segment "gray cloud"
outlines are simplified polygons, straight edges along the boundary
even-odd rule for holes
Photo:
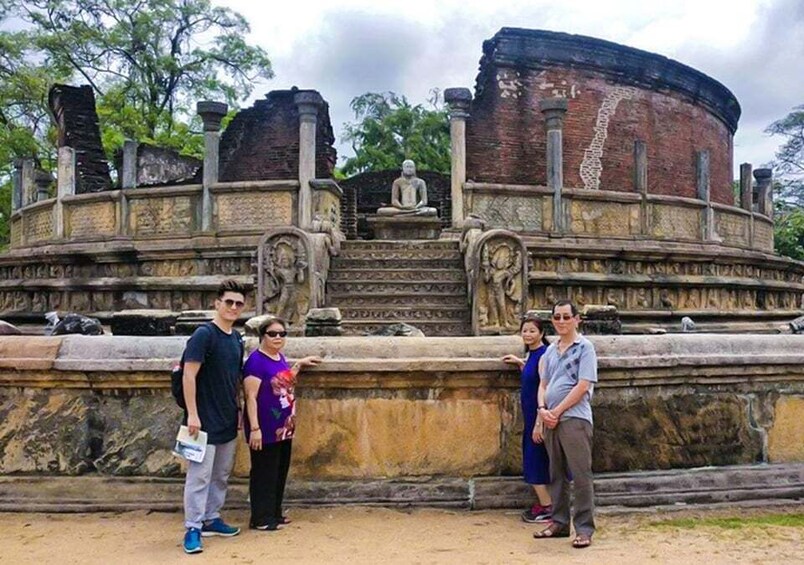
[[[465,12],[442,13],[439,19],[424,25],[402,16],[381,15],[334,9],[327,13],[316,32],[298,39],[286,56],[272,58],[277,78],[266,85],[270,88],[304,87],[318,89],[328,101],[341,155],[351,151],[340,139],[343,123],[355,119],[348,105],[353,98],[367,91],[393,91],[405,95],[414,103],[425,101],[431,88],[458,86],[473,87],[483,42],[504,26],[546,29],[591,35],[627,44],[627,37],[652,21],[648,14],[636,15],[636,20],[604,26],[592,18],[581,18],[551,6],[528,8],[502,8],[484,20]],[[735,138],[735,165],[746,160],[759,164],[769,161],[780,140],[770,139],[762,132],[770,122],[787,114],[792,107],[804,102],[804,4],[798,0],[779,0],[763,9],[748,39],[735,49],[726,50],[690,43],[679,45],[673,53],[662,53],[700,70],[723,83],[736,95],[743,109],[739,130]]]

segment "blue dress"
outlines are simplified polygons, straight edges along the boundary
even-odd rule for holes
[[[527,360],[521,374],[521,404],[524,424],[523,439],[523,473],[525,482],[532,485],[545,485],[550,483],[548,455],[544,443],[538,444],[532,441],[532,434],[537,415],[537,397],[540,380],[538,370],[539,360],[546,350],[546,346],[542,345],[536,349],[529,352]]]

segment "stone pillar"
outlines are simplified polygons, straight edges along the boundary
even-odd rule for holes
[[[57,176],[57,200],[54,209],[54,229],[56,238],[63,238],[66,232],[63,208],[63,197],[75,194],[75,182],[76,178],[75,161],[75,150],[67,146],[63,146],[58,149]]]
[[[12,175],[12,190],[11,209],[12,213],[23,207],[23,178],[22,171],[23,167],[22,160],[16,159],[14,162],[14,169]]]
[[[294,96],[294,102],[297,106],[299,115],[299,142],[298,179],[300,184],[298,202],[298,225],[301,229],[310,230],[312,226],[313,203],[312,198],[312,188],[309,182],[315,178],[317,116],[319,108],[323,105],[323,98],[316,92],[297,92]]]
[[[756,181],[757,205],[756,211],[761,214],[769,217],[773,217],[772,188],[772,169],[768,168],[759,168],[753,171],[753,175]]]
[[[461,228],[465,218],[463,192],[463,187],[466,180],[466,119],[468,118],[472,95],[468,88],[447,88],[444,93],[445,100],[449,106],[451,150],[451,228]]]
[[[211,101],[202,101],[197,103],[197,114],[203,119],[204,141],[203,187],[201,213],[201,230],[206,232],[212,230],[212,222],[213,210],[211,190],[212,185],[218,182],[219,166],[219,150],[221,121],[228,111],[228,105],[224,103]]]
[[[35,184],[34,180],[35,170],[35,164],[33,159],[27,158],[21,160],[21,183],[22,207],[27,206],[35,201],[36,197],[35,192]]]
[[[710,155],[708,150],[696,151],[696,173],[697,197],[706,203],[706,208],[704,208],[702,222],[702,235],[704,241],[711,241],[715,239],[714,218],[714,211],[711,205],[710,174]]]
[[[138,142],[131,140],[125,140],[123,148],[123,157],[121,179],[121,188],[126,189],[136,188],[138,171],[137,168],[137,158]]]
[[[646,198],[648,190],[647,177],[648,172],[647,153],[647,146],[645,141],[641,140],[634,140],[634,189],[641,196],[640,205],[640,230],[643,235],[647,234],[649,230],[648,221],[648,203]]]
[[[740,206],[741,208],[750,212],[753,208],[752,197],[752,165],[749,163],[744,163],[740,165]]]
[[[547,167],[547,184],[553,191],[553,231],[561,233],[566,229],[564,218],[561,192],[563,184],[563,122],[568,106],[567,98],[555,97],[539,100],[539,107],[544,116],[547,139],[546,161]]]
[[[35,201],[38,202],[49,199],[49,189],[54,180],[51,174],[40,169],[36,169],[34,173],[35,195]]]

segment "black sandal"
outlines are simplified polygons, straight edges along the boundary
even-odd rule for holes
[[[556,523],[553,523],[542,530],[536,532],[532,535],[536,539],[559,538],[567,538],[570,534],[569,528],[560,525]]]

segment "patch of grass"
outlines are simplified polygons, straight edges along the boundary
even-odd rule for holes
[[[685,529],[692,529],[702,527],[714,527],[726,529],[738,529],[754,527],[781,527],[804,528],[804,513],[792,513],[790,514],[773,514],[744,517],[719,517],[697,518],[678,518],[649,523],[653,527],[671,527]]]

